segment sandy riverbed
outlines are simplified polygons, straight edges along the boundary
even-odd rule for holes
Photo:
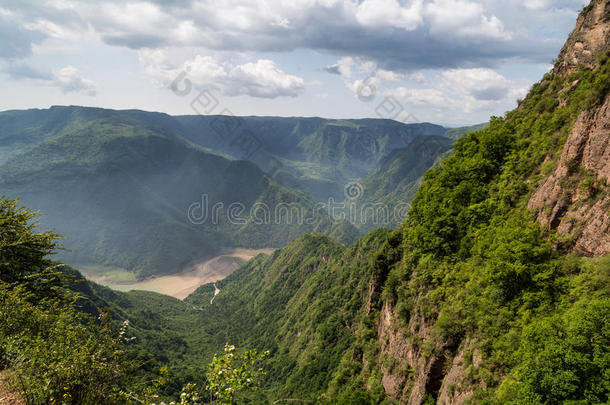
[[[181,299],[185,298],[203,284],[215,282],[225,278],[238,268],[244,262],[250,259],[260,253],[270,254],[274,249],[234,249],[226,253],[198,263],[193,264],[183,271],[177,274],[155,277],[140,281],[125,283],[110,282],[103,275],[84,272],[87,277],[101,284],[120,291],[141,290],[152,291],[172,296]]]

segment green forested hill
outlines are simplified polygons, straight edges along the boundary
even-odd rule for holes
[[[372,173],[360,180],[362,195],[354,201],[356,209],[359,214],[359,225],[364,230],[372,230],[379,226],[394,227],[403,221],[409,203],[415,194],[425,172],[439,162],[443,156],[449,152],[453,144],[452,140],[443,136],[421,136],[414,139],[407,147],[394,150],[382,159]],[[387,211],[388,220],[384,220]]]
[[[280,247],[304,232],[330,232],[342,242],[349,243],[362,233],[347,221],[333,225],[323,210],[311,211],[316,197],[325,202],[331,197],[342,200],[346,178],[368,171],[388,150],[410,144],[415,135],[441,133],[444,128],[430,124],[407,125],[388,120],[357,120],[339,121],[311,118],[239,117],[239,129],[233,133],[226,116],[173,116],[134,110],[121,111],[81,107],[53,107],[47,110],[8,111],[0,113],[0,189],[9,196],[22,198],[26,206],[44,211],[41,223],[65,235],[65,248],[57,257],[72,264],[100,264],[133,270],[141,277],[175,270],[195,259],[218,253],[222,247]],[[267,206],[272,217],[279,208],[293,217],[288,219],[271,217],[263,223],[249,215],[252,206]],[[207,203],[208,217],[205,224],[193,224],[187,216],[190,206]],[[227,216],[233,203],[239,203],[243,221],[231,221]],[[212,212],[216,203],[224,204],[221,210]],[[299,214],[290,213],[291,207],[297,207]],[[335,160],[343,161],[341,165],[330,164]],[[205,215],[197,206],[196,215]],[[218,212],[218,220],[211,219]]]
[[[60,252],[60,258],[73,263],[100,263],[134,270],[141,276],[174,270],[192,260],[216,253],[223,246],[239,245],[249,247],[281,246],[301,233],[315,230],[330,231],[330,223],[320,215],[309,224],[273,222],[264,227],[252,227],[245,217],[243,224],[226,216],[231,203],[240,203],[245,211],[239,215],[247,217],[250,207],[256,203],[273,207],[280,203],[297,203],[306,211],[312,204],[302,192],[284,187],[273,181],[252,163],[227,159],[208,152],[180,137],[165,134],[162,129],[126,118],[119,114],[93,119],[73,112],[75,116],[53,137],[41,131],[34,146],[7,159],[0,168],[1,188],[8,196],[21,197],[28,206],[46,212],[41,221],[44,226],[52,227],[66,236],[65,246],[68,250]],[[205,214],[202,208],[198,208],[193,222],[188,218],[189,206],[207,203],[207,220],[197,223]],[[212,218],[214,204],[223,203],[216,220]]]
[[[375,265],[374,253],[387,238],[389,231],[379,229],[347,248],[321,234],[304,235],[269,257],[259,255],[226,279],[215,284],[221,290],[211,303],[214,292],[212,285],[205,285],[190,296],[184,303],[173,298],[142,292],[119,293],[93,285],[94,295],[103,299],[119,313],[131,320],[131,333],[137,337],[139,347],[154,356],[157,367],[167,360],[172,380],[166,391],[173,392],[187,381],[199,381],[213,355],[220,352],[226,341],[240,347],[257,348],[271,351],[270,358],[264,364],[268,372],[263,391],[253,396],[247,394],[242,401],[249,397],[257,403],[265,403],[281,397],[314,400],[325,392],[341,366],[342,358],[350,353],[357,338],[354,334],[362,317],[367,300],[371,270]],[[381,390],[376,395],[381,398],[386,397]]]
[[[552,72],[535,85],[516,110],[492,119],[488,127],[462,137],[454,144],[453,153],[425,175],[405,222],[394,232],[377,231],[346,250],[323,236],[304,236],[267,259],[257,258],[219,284],[220,292],[211,303],[214,287],[204,285],[186,301],[199,309],[202,322],[217,338],[218,348],[225,339],[247,347],[270,348],[272,353],[266,364],[271,376],[257,396],[262,404],[279,397],[358,404],[387,402],[412,403],[569,404],[607,403],[610,392],[610,262],[606,252],[594,258],[579,257],[561,235],[540,226],[528,205],[532,194],[559,165],[566,165],[569,175],[563,187],[582,185],[582,197],[571,203],[585,211],[595,207],[609,195],[603,173],[581,166],[579,162],[561,160],[568,136],[592,137],[576,120],[604,120],[608,97],[609,55],[602,52],[593,68],[580,67],[567,74]],[[599,227],[597,237],[604,240],[609,230]]]
[[[265,404],[284,401],[329,404],[602,404],[610,401],[610,246],[602,243],[588,257],[581,254],[572,237],[582,233],[577,224],[594,213],[598,226],[587,234],[588,241],[607,241],[608,173],[604,165],[590,165],[590,161],[604,162],[608,147],[606,132],[610,108],[610,44],[587,40],[586,30],[608,23],[608,1],[595,0],[581,12],[578,25],[551,72],[542,78],[513,112],[492,119],[487,127],[456,140],[452,154],[426,173],[405,220],[395,231],[375,230],[346,248],[323,234],[303,235],[269,257],[258,256],[216,285],[204,285],[184,301],[144,292],[119,293],[91,284],[79,287],[61,279],[45,256],[54,249],[52,233],[37,234],[27,223],[31,216],[15,209],[15,202],[1,202],[2,230],[0,249],[0,366],[10,366],[41,403],[58,398],[74,403],[134,402],[142,381],[165,397],[176,397],[183,382],[196,382],[202,403],[215,400],[203,377],[208,363],[227,341],[238,346],[237,354],[251,348],[271,351],[257,366],[267,372],[259,391],[241,390],[233,402]],[[79,314],[100,312],[106,306],[118,322],[126,317],[131,320],[117,340],[112,338],[116,328],[101,315],[96,322]],[[542,207],[532,203],[534,195],[547,184],[558,184],[560,199]],[[558,221],[544,222],[544,213],[559,207],[575,227],[559,229]],[[76,289],[83,295],[72,306],[61,294]],[[401,159],[388,159],[387,170],[400,169]],[[577,145],[585,145],[590,155],[572,154]]]
[[[381,159],[392,150],[406,146],[418,135],[443,135],[447,129],[441,126],[427,123],[415,124],[405,124],[391,120],[371,119],[333,120],[318,118],[245,117],[206,116],[180,116],[176,119],[186,128],[185,136],[194,143],[226,153],[237,158],[250,160],[267,172],[272,172],[276,178],[285,183],[304,189],[315,197],[324,201],[330,197],[343,198],[343,186],[351,179],[362,177],[369,173]]]

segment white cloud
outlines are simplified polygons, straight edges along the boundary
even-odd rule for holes
[[[444,87],[455,89],[461,93],[471,96],[478,100],[498,100],[506,97],[511,86],[511,82],[503,76],[491,69],[481,68],[474,68],[472,69],[453,69],[443,72],[442,76],[445,81]]]
[[[346,85],[357,97],[363,101],[369,100],[375,97],[378,92],[379,86],[381,82],[378,78],[373,76],[370,76],[365,78],[352,81],[346,81]]]
[[[304,80],[299,77],[285,73],[277,67],[273,61],[265,59],[260,59],[255,63],[248,63],[233,67],[228,73],[228,78],[225,90],[225,93],[229,95],[247,95],[255,97],[272,98],[283,96],[289,96],[293,97],[301,94],[304,90]]]
[[[94,82],[85,78],[80,74],[79,70],[72,66],[66,66],[57,72],[54,82],[64,93],[77,92],[84,93],[91,96],[96,95],[96,86]]]
[[[426,5],[426,17],[429,22],[431,33],[443,35],[448,34],[466,37],[472,37],[480,39],[490,38],[507,40],[511,38],[511,33],[505,31],[503,24],[495,15],[485,15],[485,11],[482,5],[468,0],[435,0],[431,3]]]
[[[423,23],[422,12],[422,0],[415,0],[407,7],[402,6],[397,0],[365,0],[358,5],[355,15],[357,21],[364,26],[371,27],[385,27],[390,26],[410,31],[414,30]]]
[[[453,69],[425,76],[425,80],[413,80],[413,86],[403,85],[396,87],[383,87],[381,94],[385,96],[392,96],[399,100],[408,109],[418,108],[430,115],[432,111],[442,112],[445,117],[463,117],[473,113],[489,111],[490,115],[499,108],[514,105],[517,98],[523,97],[527,92],[527,86],[523,86],[523,82],[510,80],[492,69],[478,68],[471,69]]]
[[[375,71],[375,76],[383,80],[390,81],[398,81],[403,79],[405,75],[396,72],[382,69],[379,69]]]
[[[158,50],[140,52],[140,60],[147,65],[146,72],[152,79],[154,83],[160,86],[167,86],[184,71],[188,79],[195,85],[203,88],[219,90],[225,95],[232,96],[245,95],[262,98],[274,98],[284,96],[296,97],[304,92],[305,82],[302,78],[287,73],[278,68],[272,60],[264,59],[239,65],[234,65],[229,62],[219,62],[215,57],[197,55],[193,59],[185,61],[180,67],[172,66],[164,52]]]
[[[550,0],[524,0],[524,4],[526,8],[533,10],[538,10],[542,9],[547,8],[550,3],[551,3]]]
[[[447,107],[448,102],[445,93],[438,89],[411,89],[404,87],[399,87],[394,89],[386,91],[385,95],[391,95],[399,99],[405,100],[409,102],[409,104],[425,107],[431,107],[440,108]]]
[[[259,1],[237,0],[123,0],[80,1],[76,0],[47,0],[41,3],[27,1],[11,3],[11,16],[25,31],[25,24],[42,37],[74,37],[74,32],[89,30],[108,44],[141,50],[166,48],[189,49],[212,54],[216,52],[262,52],[307,49],[333,53],[342,56],[372,60],[382,69],[402,72],[428,68],[450,68],[470,66],[490,67],[508,58],[519,56],[537,62],[549,62],[561,44],[558,40],[549,47],[549,38],[531,35],[542,31],[552,36],[558,31],[564,36],[573,22],[573,14],[585,0],[432,0],[273,0]],[[23,54],[27,56],[27,42]]]

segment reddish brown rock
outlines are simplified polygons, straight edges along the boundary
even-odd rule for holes
[[[573,250],[579,253],[590,256],[602,256],[610,253],[610,197],[607,186],[603,186],[604,181],[610,183],[610,97],[607,97],[601,107],[581,113],[573,127],[566,142],[557,169],[547,177],[533,194],[527,207],[538,211],[538,221],[548,229],[556,229],[559,236],[563,235],[568,239]],[[582,191],[582,182],[570,181],[570,177],[578,168],[585,169],[590,179],[595,180],[596,188],[594,196]]]
[[[578,70],[583,67],[595,68],[597,64],[597,54],[608,50],[608,40],[610,36],[610,3],[606,0],[593,0],[585,10],[587,11],[581,14],[578,19],[574,30],[565,44],[560,53],[556,64],[553,71],[558,74],[565,75]]]

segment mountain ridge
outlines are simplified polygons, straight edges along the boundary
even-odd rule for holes
[[[26,205],[46,212],[41,224],[56,229],[67,237],[66,249],[57,256],[73,265],[101,264],[135,271],[140,278],[178,270],[188,262],[212,255],[227,246],[257,248],[280,247],[303,232],[321,231],[332,234],[349,244],[362,233],[346,220],[335,224],[325,211],[313,212],[316,202],[328,203],[329,198],[344,200],[344,184],[348,183],[348,164],[343,172],[315,150],[334,151],[359,171],[369,170],[383,154],[389,138],[395,146],[407,145],[417,133],[424,134],[427,130],[443,132],[444,128],[430,124],[410,126],[393,121],[368,119],[356,120],[293,119],[276,117],[238,118],[247,133],[223,132],[234,117],[224,116],[174,116],[137,110],[114,110],[75,106],[55,106],[49,109],[14,110],[0,113],[0,182],[6,195],[23,197]],[[268,207],[273,212],[280,204],[285,204],[291,219],[270,218],[273,223],[258,224],[255,217],[239,218],[240,224],[230,223],[226,211],[232,203],[239,204],[245,215],[254,206]],[[195,224],[186,216],[191,206],[203,203],[204,195],[208,213],[217,203],[223,205],[219,224]],[[361,143],[361,138],[376,155],[355,152]],[[250,142],[255,142],[255,156],[248,155],[243,146],[250,148]],[[296,223],[311,216],[310,224]],[[301,212],[290,211],[295,203]],[[134,234],[134,229],[142,229],[141,235]]]

